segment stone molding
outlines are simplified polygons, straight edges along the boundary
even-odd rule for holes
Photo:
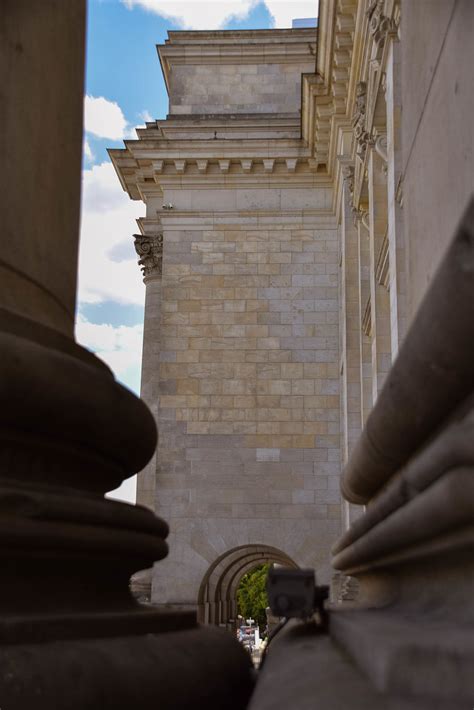
[[[157,277],[161,276],[162,270],[163,240],[163,234],[159,232],[153,235],[139,234],[134,234],[134,244],[136,252],[139,257],[138,264],[141,268],[144,277],[144,281],[152,277]]]
[[[388,39],[397,36],[400,18],[399,2],[388,0],[366,0],[366,2],[325,0],[320,7],[320,26],[325,32],[318,47],[317,70],[319,81],[314,81],[314,77],[305,77],[303,83],[304,108],[312,119],[303,123],[304,137],[314,149],[314,157],[317,165],[325,165],[329,174],[334,174],[337,149],[338,129],[350,115],[354,134],[354,154],[360,163],[364,163],[369,142],[375,138],[373,121],[377,96],[380,89],[384,90],[384,69],[387,55]],[[359,182],[363,180],[364,172],[356,163],[354,197],[356,207],[361,193]]]
[[[303,94],[306,102],[311,105],[312,120],[305,125],[305,138],[314,148],[314,157],[318,165],[324,165],[331,175],[334,169],[335,152],[334,137],[334,122],[335,118],[346,119],[348,103],[348,89],[353,53],[353,38],[356,24],[357,0],[350,0],[340,3],[330,0],[321,4],[319,25],[325,35],[318,46],[317,73],[322,80],[314,81],[314,77],[303,77]]]
[[[397,31],[397,26],[395,20],[387,16],[384,11],[385,7],[385,0],[373,0],[366,14],[369,19],[369,26],[371,35],[375,43],[379,48],[386,40],[389,33]]]
[[[193,156],[189,158],[157,158],[161,151],[157,146],[154,150],[148,149],[146,158],[134,158],[126,151],[110,151],[111,158],[121,179],[122,185],[132,199],[143,200],[146,194],[155,193],[157,188],[166,183],[175,183],[211,187],[215,188],[228,187],[231,181],[246,188],[261,187],[263,178],[270,187],[289,187],[287,180],[291,180],[291,187],[319,184],[323,186],[330,185],[327,174],[319,174],[314,160],[308,155],[285,155],[275,149],[275,156],[221,157],[208,156],[201,158]]]
[[[354,132],[353,149],[355,160],[355,179],[353,201],[354,207],[358,209],[366,178],[366,170],[369,148],[373,149],[384,163],[384,171],[388,160],[387,139],[385,128],[376,124],[375,109],[380,91],[384,92],[386,87],[385,69],[388,52],[389,38],[396,37],[399,21],[399,3],[386,0],[372,0],[358,22],[360,30],[354,50],[359,59],[359,65],[352,68],[353,75],[358,79],[353,100],[352,124]]]
[[[354,187],[354,166],[351,164],[345,164],[342,168],[343,177],[347,184],[351,197],[353,193]]]
[[[364,159],[370,135],[366,128],[367,89],[367,84],[364,80],[357,83],[356,93],[355,108],[352,119],[353,132],[356,149],[356,153],[362,160]]]

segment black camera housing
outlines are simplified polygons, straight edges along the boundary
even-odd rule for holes
[[[267,580],[267,590],[269,605],[273,614],[278,617],[306,619],[314,614],[316,593],[315,574],[313,569],[294,569],[271,567],[268,573]]]

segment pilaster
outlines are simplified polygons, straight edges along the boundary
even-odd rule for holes
[[[356,211],[353,216],[357,226],[358,244],[358,269],[359,303],[358,323],[360,324],[359,335],[360,365],[360,380],[361,392],[360,396],[361,406],[361,427],[365,423],[373,404],[372,385],[372,369],[371,365],[372,353],[371,339],[372,335],[370,290],[370,241],[368,217],[368,211]]]
[[[383,160],[372,145],[369,149],[368,166],[368,177],[370,240],[370,283],[372,362],[372,395],[374,404],[382,387],[391,363],[390,325],[390,300],[385,281],[386,277],[384,263],[387,258],[387,189]]]
[[[401,117],[400,42],[392,35],[389,46],[386,69],[386,84],[385,91],[387,115],[387,181],[389,266],[390,270],[389,279],[392,360],[396,357],[400,344],[404,338],[407,326],[407,293],[406,252],[403,213],[400,195],[400,189],[402,178]]]
[[[162,283],[163,235],[160,224],[152,225],[147,223],[142,234],[134,235],[135,248],[139,259],[138,263],[142,271],[146,288],[144,317],[141,384],[141,397],[152,413],[156,423],[158,424],[159,392],[159,360],[160,346]],[[156,450],[147,465],[138,475],[137,482],[137,503],[155,511],[156,469]]]

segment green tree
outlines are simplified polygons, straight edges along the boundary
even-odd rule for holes
[[[266,589],[266,580],[270,564],[261,564],[243,576],[240,582],[237,592],[238,611],[245,619],[252,618],[258,623],[259,627],[265,627],[266,623],[266,617],[265,610],[268,605],[268,599]]]

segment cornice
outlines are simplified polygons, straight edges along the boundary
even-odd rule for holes
[[[356,209],[365,194],[364,180],[366,171],[367,149],[369,145],[384,159],[387,153],[383,143],[385,126],[376,124],[375,117],[379,92],[384,90],[385,66],[391,39],[396,39],[400,13],[399,0],[320,0],[320,9],[317,57],[317,79],[305,77],[303,81],[303,104],[302,135],[312,150],[319,171],[325,170],[335,182],[336,191],[340,196],[341,167],[338,163],[341,135],[353,131],[352,147],[348,152],[345,146],[344,155],[350,154],[352,162],[351,192]]]
[[[147,195],[158,192],[163,187],[179,186],[193,188],[210,188],[237,187],[257,189],[264,187],[291,187],[330,186],[326,175],[317,174],[313,160],[308,157],[280,159],[248,159],[192,160],[180,159],[172,161],[157,160],[144,167],[137,168],[136,164],[127,166],[112,157],[115,169],[121,178],[122,185],[132,199],[146,199]]]
[[[126,149],[110,149],[109,154],[122,185],[132,199],[144,199],[146,195],[156,192],[156,186],[185,185],[189,187],[246,187],[257,188],[264,185],[273,187],[323,185],[329,184],[326,173],[317,175],[317,166],[311,155],[311,149],[300,139],[171,140],[159,139],[153,140],[125,141]]]
[[[259,44],[224,44],[216,45],[212,44],[192,45],[185,48],[181,46],[165,45],[158,46],[158,51],[163,65],[169,68],[173,65],[202,65],[217,64],[222,65],[237,64],[282,64],[299,63],[310,60],[316,55],[316,41],[310,42],[309,38],[297,43]]]
[[[108,154],[118,156],[118,154],[126,153],[137,161],[150,159],[165,158],[173,159],[186,158],[192,159],[202,157],[215,158],[238,158],[242,156],[256,157],[291,157],[310,156],[310,151],[307,145],[299,138],[274,138],[269,136],[254,138],[202,139],[195,139],[167,140],[163,138],[152,140],[125,140],[125,149],[110,149]]]
[[[314,157],[318,165],[324,165],[330,175],[334,173],[336,152],[335,147],[331,145],[336,139],[338,121],[347,119],[347,101],[353,50],[355,23],[358,3],[362,0],[320,0],[320,22],[318,36],[317,71],[319,82],[315,83],[312,91],[314,104],[313,113],[314,119],[305,129],[311,134],[314,147]]]
[[[222,44],[240,42],[246,45],[253,41],[259,44],[266,42],[280,42],[284,39],[289,42],[299,42],[315,35],[315,28],[285,28],[281,29],[249,29],[227,30],[168,30],[168,38],[163,46],[170,44],[181,44],[188,46],[195,44],[202,44],[211,42]]]

